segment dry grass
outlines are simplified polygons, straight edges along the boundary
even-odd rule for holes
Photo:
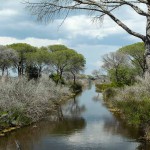
[[[43,77],[38,81],[30,80],[29,82],[26,78],[16,79],[9,79],[8,81],[4,82],[0,81],[0,112],[6,112],[10,114],[13,114],[17,112],[17,116],[18,118],[20,113],[21,114],[33,122],[37,121],[47,114],[47,112],[53,111],[54,107],[54,102],[60,103],[59,102],[61,101],[62,97],[68,95],[69,91],[67,87],[57,86],[52,81],[47,78]]]

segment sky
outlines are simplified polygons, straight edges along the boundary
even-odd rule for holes
[[[30,12],[26,10],[25,6],[22,2],[24,0],[0,0],[1,4],[0,5],[0,45],[5,45],[15,43],[27,43],[38,47],[42,46],[46,46],[56,44],[63,44],[70,48],[71,48],[84,55],[86,59],[86,66],[85,73],[90,75],[94,69],[99,69],[102,64],[102,56],[110,52],[113,52],[124,46],[141,41],[141,40],[132,36],[128,34],[108,17],[105,17],[103,23],[99,22],[93,22],[92,17],[87,14],[82,12],[78,13],[74,13],[68,17],[61,26],[62,19],[60,17],[53,22],[48,22],[46,23],[37,21],[35,16],[32,16]],[[136,14],[134,10],[129,7],[123,7],[125,8],[115,10],[114,14],[132,29],[137,32],[141,33],[145,35],[146,19],[143,17]],[[145,8],[142,4],[140,7],[144,10]]]

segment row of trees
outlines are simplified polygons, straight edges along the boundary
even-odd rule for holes
[[[7,76],[8,74],[10,69],[12,69],[17,70],[18,74],[18,78],[19,77],[26,75],[30,78],[37,78],[41,76],[42,72],[48,72],[49,74],[53,74],[54,77],[57,77],[57,82],[58,82],[63,79],[62,78],[63,74],[66,72],[73,75],[74,81],[75,83],[76,76],[79,72],[84,70],[85,62],[85,58],[74,50],[70,49],[67,47],[63,45],[53,45],[46,47],[42,47],[40,48],[34,47],[28,44],[23,43],[19,43],[17,44],[13,44],[5,46],[0,46],[0,67],[2,74],[3,77],[7,71]]]
[[[87,11],[91,16],[91,18],[93,18],[99,21],[102,21],[105,16],[107,16],[112,20],[119,26],[124,30],[131,35],[136,37],[140,39],[144,42],[145,46],[145,56],[147,65],[146,74],[146,75],[150,75],[150,1],[148,0],[133,0],[135,1],[129,0],[106,0],[108,1],[102,0],[47,0],[46,2],[43,0],[38,0],[38,2],[33,2],[35,1],[31,0],[27,2],[26,3],[27,8],[31,11],[32,15],[38,16],[37,17],[37,19],[43,21],[52,21],[56,19],[61,16],[65,19],[70,15],[68,14],[74,11],[80,11],[78,10]],[[146,23],[145,31],[145,35],[141,34],[139,31],[135,31],[131,28],[121,19],[117,15],[116,11],[119,10],[118,8],[120,8],[120,12],[121,10],[123,15],[124,15],[124,6],[126,9],[130,9],[129,8],[140,16],[142,16]],[[142,10],[141,5],[145,6]],[[126,16],[130,18],[130,14]]]
[[[116,52],[112,52],[108,54],[106,54],[103,58],[103,66],[102,66],[106,71],[112,83],[117,86],[130,85],[134,83],[135,82],[135,78],[136,76],[140,76],[143,77],[146,69],[146,64],[144,56],[144,43],[138,42],[140,43],[138,43],[123,47],[117,51]]]

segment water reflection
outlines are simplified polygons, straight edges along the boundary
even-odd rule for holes
[[[86,111],[86,109],[85,105],[80,105],[80,99],[78,98],[82,95],[79,95],[82,93],[78,94],[78,96],[74,96],[72,100],[69,101],[67,105],[63,107],[63,112],[65,116],[69,116],[75,118],[73,117],[77,117],[81,116],[82,113]]]
[[[96,102],[99,102],[102,98],[101,94],[99,93],[96,94],[98,95],[93,96],[92,100]]]
[[[150,150],[150,143],[144,142],[142,143],[138,146],[136,150]]]
[[[38,143],[40,143],[43,137],[55,136],[54,139],[57,140],[57,137],[64,136],[68,136],[72,134],[77,131],[79,132],[81,129],[85,128],[86,124],[85,120],[82,118],[65,118],[64,121],[61,121],[56,123],[48,121],[45,121],[47,120],[41,122],[36,125],[36,124],[29,127],[26,127],[10,134],[6,137],[0,140],[0,150],[16,150],[16,147],[15,140],[19,141],[22,150],[30,150],[34,149],[34,145],[38,145]],[[54,142],[53,144],[55,144]]]

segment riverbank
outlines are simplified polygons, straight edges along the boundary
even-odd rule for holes
[[[21,149],[36,150],[59,149],[73,149],[77,150],[84,149],[92,149],[97,150],[102,149],[111,150],[109,149],[116,150],[131,150],[138,149],[140,143],[136,141],[136,136],[137,138],[136,132],[126,126],[122,122],[112,115],[107,108],[103,103],[103,98],[102,100],[101,94],[96,93],[94,84],[85,89],[80,94],[66,102],[62,107],[63,114],[65,119],[61,121],[52,122],[47,119],[38,122],[30,126],[24,127],[16,131],[11,133],[4,137],[1,137],[0,144],[0,149],[6,149],[8,148],[12,150],[16,150],[16,145],[15,141],[18,141],[19,145],[20,145]]]
[[[0,80],[0,132],[0,136],[3,136],[9,132],[13,131],[24,126],[26,126],[39,121],[46,117],[44,116],[52,115],[58,117],[60,109],[59,106],[60,105],[72,97],[73,95],[70,91],[68,87],[60,85],[56,86],[54,82],[53,82],[48,78],[43,77],[37,81],[33,80],[29,80],[25,78],[15,79],[16,78],[11,78],[4,82]]]
[[[109,87],[109,85],[97,85],[97,90],[103,92],[103,97],[106,104],[111,112],[121,116],[119,117],[126,121],[124,122],[130,126],[138,129],[141,130],[141,136],[143,136],[138,138],[142,139],[141,138],[147,141],[150,141],[150,95],[149,91],[150,87],[150,79],[139,79],[137,83],[135,85],[131,86],[127,86],[120,88],[113,87]]]

